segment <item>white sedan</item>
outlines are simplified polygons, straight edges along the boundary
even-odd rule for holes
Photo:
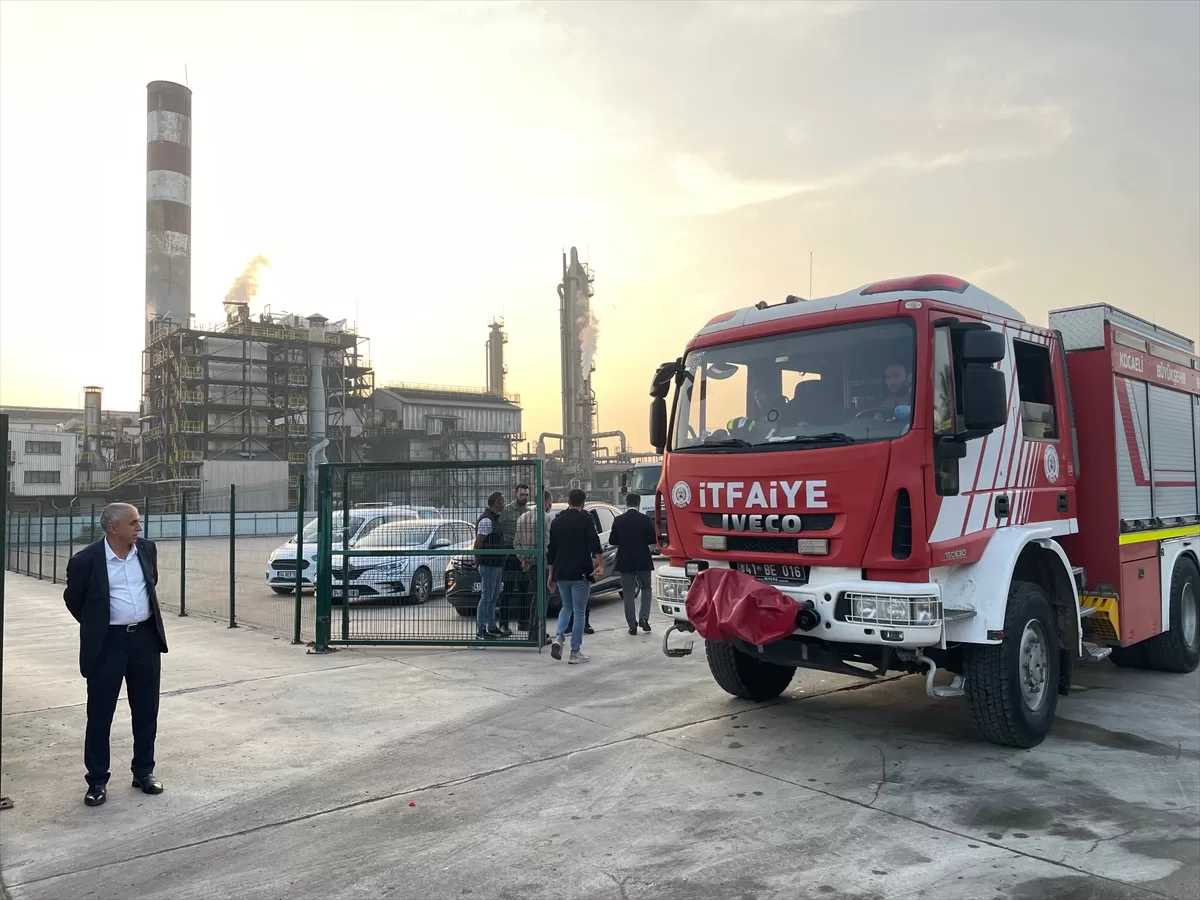
[[[434,595],[436,583],[431,573],[444,570],[448,555],[426,554],[410,551],[461,550],[472,548],[475,538],[475,528],[471,523],[460,520],[435,521],[416,519],[409,519],[381,525],[354,545],[354,550],[403,550],[411,552],[395,556],[362,557],[352,556],[344,561],[342,554],[335,552],[332,558],[332,597],[337,602],[347,595],[350,602],[383,599],[411,599],[417,603],[425,603]]]

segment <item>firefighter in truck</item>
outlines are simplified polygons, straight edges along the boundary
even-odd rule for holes
[[[1186,673],[1200,665],[1200,493],[1200,364],[1192,340],[1105,304],[1052,311],[1048,328],[1035,325],[998,298],[952,275],[925,275],[871,284],[839,296],[752,306],[715,317],[690,341],[683,356],[659,367],[651,383],[650,440],[665,461],[653,512],[665,565],[655,572],[655,603],[673,621],[662,646],[669,658],[692,652],[686,632],[700,635],[714,681],[734,696],[760,701],[783,693],[800,667],[874,679],[893,671],[923,673],[931,697],[964,697],[978,730],[996,744],[1027,748],[1039,744],[1051,730],[1059,695],[1068,693],[1072,666],[1109,659],[1118,666]]]

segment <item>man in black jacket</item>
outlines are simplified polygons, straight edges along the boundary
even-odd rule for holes
[[[161,794],[164,788],[154,774],[154,757],[161,675],[161,654],[168,652],[164,626],[155,588],[158,578],[156,545],[138,536],[142,530],[138,510],[130,504],[117,503],[106,506],[99,519],[105,537],[80,551],[68,562],[64,600],[69,611],[80,624],[80,672],[87,680],[87,719],[84,756],[88,788],[84,804],[94,807],[105,803],[109,773],[111,723],[124,681],[131,713],[134,748],[132,762],[133,786],[148,794]]]
[[[653,525],[649,517],[640,511],[641,496],[631,492],[626,498],[627,510],[615,519],[610,531],[609,543],[617,548],[615,567],[621,574],[625,613],[630,635],[637,635],[638,624],[646,632],[652,631],[648,621],[652,596],[652,577],[653,566],[650,547],[657,540]],[[640,617],[634,620],[634,604],[635,594],[641,594]]]
[[[586,494],[576,488],[568,494],[568,508],[556,516],[551,525],[546,560],[548,569],[547,586],[552,594],[557,583],[562,605],[550,654],[556,660],[561,659],[565,632],[570,621],[572,630],[569,664],[587,663],[590,659],[581,653],[590,583],[604,574],[602,547],[592,518],[584,509]]]

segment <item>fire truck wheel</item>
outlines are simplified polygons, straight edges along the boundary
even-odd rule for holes
[[[1190,673],[1200,664],[1200,575],[1194,562],[1188,556],[1181,556],[1176,562],[1171,582],[1169,613],[1169,630],[1154,637],[1144,643],[1146,660],[1149,668],[1165,672]]]
[[[1140,643],[1125,647],[1114,647],[1109,659],[1118,667],[1123,668],[1145,669],[1149,667],[1145,652],[1145,645]]]
[[[985,738],[993,743],[1020,748],[1029,748],[1040,744],[1048,733],[1054,718],[1058,695],[1059,639],[1056,622],[1048,596],[1041,586],[1029,582],[1013,581],[1008,596],[1003,643],[996,645],[973,645],[966,647],[966,695],[973,720]]]
[[[796,668],[758,660],[736,649],[732,643],[706,640],[706,655],[710,670],[717,684],[728,693],[740,698],[757,701],[762,701],[776,697],[786,689],[794,677]]]

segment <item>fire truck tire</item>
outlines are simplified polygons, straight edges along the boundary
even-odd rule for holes
[[[1058,696],[1059,639],[1056,621],[1048,596],[1041,586],[1029,582],[1013,581],[1008,595],[1003,642],[997,645],[972,645],[965,648],[966,696],[973,721],[986,739],[994,743],[1023,749],[1038,746],[1047,735],[1054,719]]]
[[[1200,584],[1200,575],[1194,562],[1188,556],[1180,556],[1175,565],[1171,583],[1169,610],[1169,629],[1144,642],[1146,660],[1149,668],[1160,671],[1178,673],[1190,673],[1200,666]]]
[[[795,673],[795,667],[776,664],[756,659],[738,650],[731,642],[705,640],[706,655],[710,670],[717,684],[728,693],[739,698],[757,701],[764,701],[778,696],[790,685]]]
[[[1117,666],[1121,668],[1146,669],[1149,665],[1145,652],[1146,648],[1143,642],[1126,647],[1114,647],[1109,659]]]

